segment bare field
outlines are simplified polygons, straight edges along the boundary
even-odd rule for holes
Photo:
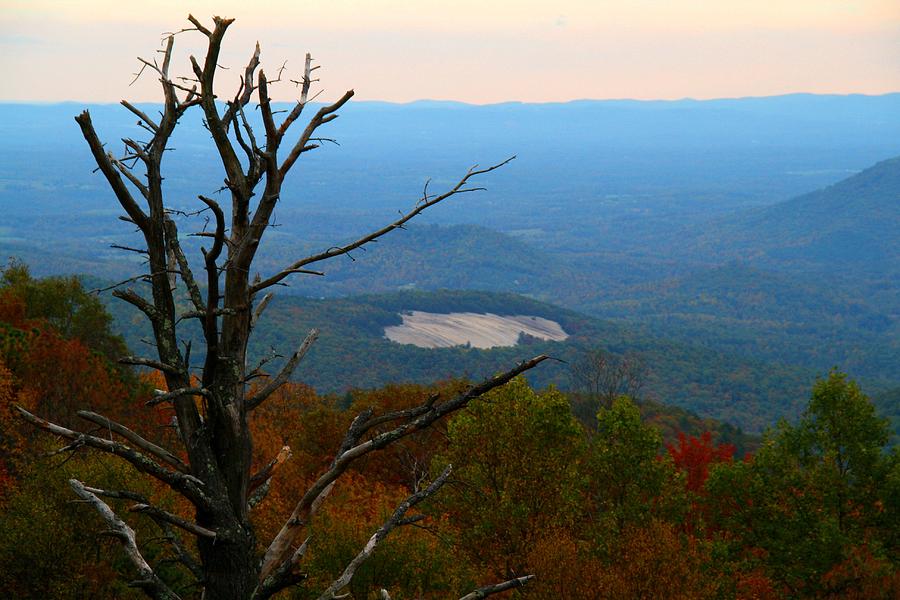
[[[557,322],[539,317],[518,315],[514,316],[500,316],[495,314],[461,313],[438,314],[419,311],[412,311],[401,315],[404,322],[400,325],[385,327],[385,337],[394,342],[426,348],[442,348],[469,344],[473,347],[484,348],[516,345],[521,333],[544,340],[561,341],[566,339],[568,335]]]

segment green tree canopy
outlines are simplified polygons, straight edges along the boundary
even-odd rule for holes
[[[452,513],[459,526],[460,546],[475,559],[486,564],[504,564],[507,571],[523,572],[521,563],[538,539],[549,534],[554,527],[568,525],[576,516],[581,487],[579,466],[584,453],[585,441],[583,430],[572,415],[566,396],[551,388],[543,392],[533,391],[523,378],[517,378],[503,387],[490,393],[483,402],[474,404],[451,421],[448,429],[449,445],[446,452],[436,457],[433,463],[438,470],[449,463],[454,465],[455,485],[449,486],[438,500],[441,506]]]
[[[115,361],[128,353],[123,338],[112,331],[112,318],[96,295],[85,290],[80,280],[74,276],[33,279],[26,264],[12,259],[0,272],[0,292],[21,298],[24,303],[26,318],[43,320],[54,328],[60,336],[66,339],[77,339],[93,350],[100,352],[110,360]]]

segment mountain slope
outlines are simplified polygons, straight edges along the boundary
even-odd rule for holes
[[[630,288],[619,297],[600,300],[584,308],[590,313],[627,322],[645,328],[657,336],[694,341],[723,351],[805,366],[823,372],[836,365],[858,377],[892,379],[900,356],[896,319],[884,305],[871,302],[870,296],[859,289],[832,285],[832,280],[771,270],[741,262],[732,262],[719,266],[698,270],[687,275]]]
[[[837,266],[871,272],[897,269],[900,256],[900,237],[897,233],[900,222],[900,157],[883,161],[833,185],[774,205],[744,212],[706,225],[690,245],[694,251],[704,251],[710,255],[738,257],[780,267],[827,269]]]
[[[803,404],[815,375],[810,371],[729,355],[701,346],[675,342],[635,332],[628,326],[597,320],[575,312],[512,294],[440,291],[436,292],[408,292],[323,300],[289,296],[276,296],[254,332],[250,361],[254,362],[276,351],[282,355],[292,350],[313,326],[322,330],[319,338],[296,373],[296,378],[326,392],[344,392],[353,388],[377,387],[393,382],[427,382],[454,377],[485,378],[537,354],[546,353],[560,360],[546,362],[528,375],[532,382],[541,386],[553,383],[566,388],[570,383],[568,367],[586,348],[601,347],[615,354],[639,353],[648,367],[645,393],[652,399],[692,410],[701,415],[725,421],[756,432],[783,417],[793,417]],[[438,313],[469,312],[534,316],[556,321],[571,337],[561,343],[525,338],[518,346],[484,349],[462,347],[429,349],[394,343],[384,338],[384,327],[401,324],[401,311],[416,310]],[[114,300],[110,306],[117,324],[133,348],[139,348],[144,326],[129,306]],[[194,362],[203,356],[193,355]]]
[[[401,289],[469,289],[537,294],[542,290],[563,290],[569,295],[577,293],[579,284],[572,268],[567,261],[548,254],[515,237],[477,225],[444,226],[421,224],[413,224],[354,254],[354,260],[333,261],[323,266],[328,276],[323,278],[295,278],[291,284],[291,293],[312,296],[328,296],[397,291]],[[272,243],[263,259],[263,269],[267,266],[268,256],[285,256],[290,251],[289,244],[297,245],[293,240],[284,240],[285,247],[278,239]],[[319,248],[309,246],[310,252]]]

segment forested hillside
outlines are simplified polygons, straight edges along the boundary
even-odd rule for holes
[[[414,519],[424,527],[405,527],[381,544],[346,589],[361,599],[389,587],[397,597],[443,598],[514,573],[533,573],[527,592],[537,598],[668,597],[673,589],[690,598],[853,597],[889,600],[900,593],[900,573],[897,569],[900,453],[887,449],[888,427],[853,381],[837,371],[815,382],[804,396],[800,420],[768,429],[761,444],[715,422],[645,401],[640,407],[626,396],[614,400],[534,390],[522,378],[511,381],[439,427],[412,435],[405,443],[356,463],[312,521],[313,534],[329,541],[304,557],[306,587],[288,591],[283,597],[307,600],[305,590],[328,585],[402,499],[426,476],[454,464],[453,479],[441,496],[422,504]],[[118,511],[135,513],[134,528],[157,572],[185,598],[196,598],[189,570],[178,561],[195,549],[168,521],[190,513],[167,486],[146,479],[111,456],[91,452],[75,443],[61,450],[58,440],[21,427],[13,408],[20,405],[58,423],[77,424],[87,408],[123,423],[155,444],[169,445],[174,434],[169,405],[145,406],[161,379],[113,365],[106,353],[121,346],[100,303],[73,278],[35,281],[19,266],[6,271],[0,289],[0,545],[0,594],[18,598],[81,598],[88,588],[92,597],[139,598],[143,592],[125,584],[132,569],[117,546],[96,535],[104,524],[67,493],[66,478],[87,478],[110,491],[107,502]],[[288,384],[253,417],[254,440],[261,457],[277,457],[266,467],[271,477],[251,512],[255,529],[265,536],[273,535],[294,498],[329,463],[354,414],[409,410],[434,394],[450,396],[467,384],[456,380],[433,386],[398,384],[326,397],[301,384]],[[465,310],[477,301],[491,310],[539,311],[577,328],[577,315],[520,298],[478,294],[435,295],[401,294],[335,305],[342,326],[358,333],[378,313],[414,303],[427,310]],[[590,419],[580,407],[592,406]]]
[[[257,263],[263,275],[277,268],[286,256],[323,250],[357,235],[370,223],[389,220],[417,199],[427,175],[436,175],[431,188],[446,183],[447,173],[435,169],[448,156],[481,159],[518,153],[520,157],[490,179],[491,198],[466,197],[422,214],[424,220],[328,266],[325,277],[297,278],[278,295],[328,297],[411,290],[473,290],[513,292],[622,325],[637,336],[665,339],[751,363],[777,363],[792,371],[823,374],[837,364],[851,371],[876,393],[899,384],[894,367],[900,359],[897,226],[900,159],[884,159],[900,152],[893,115],[900,114],[900,96],[799,96],[696,102],[576,102],[567,104],[471,106],[452,103],[360,104],[334,125],[341,143],[308,160],[309,182],[287,190]],[[88,273],[109,280],[129,279],[140,267],[141,257],[108,247],[137,245],[127,225],[116,221],[70,121],[71,106],[0,106],[3,122],[32,141],[25,147],[0,146],[5,158],[0,175],[7,220],[0,228],[0,251],[26,259],[38,273]],[[171,145],[192,161],[172,161],[168,178],[178,209],[187,209],[198,190],[213,193],[222,183],[205,146],[201,122],[187,118]],[[136,125],[110,106],[94,107],[113,135],[135,135]],[[67,157],[34,172],[36,152]],[[196,257],[202,238],[184,237],[183,246]],[[447,138],[438,148],[424,148],[420,139]]]
[[[895,276],[900,265],[900,242],[895,234],[900,220],[900,157],[879,162],[859,173],[825,188],[773,205],[743,212],[714,221],[695,233],[696,240],[689,240],[686,246],[690,253],[708,253],[709,257],[732,257],[777,267],[781,270],[827,272],[850,269],[854,272],[848,276],[861,280],[875,276]]]
[[[433,509],[468,527],[517,531],[496,546],[442,521],[430,543],[401,535],[355,583],[361,596],[385,583],[414,595],[424,589],[458,591],[499,576],[498,565],[515,563],[543,577],[536,593],[588,598],[597,589],[628,596],[642,580],[658,590],[674,584],[699,596],[752,597],[793,594],[875,597],[896,585],[896,455],[887,452],[900,428],[900,323],[897,228],[900,217],[900,158],[877,161],[900,151],[886,122],[900,96],[873,98],[797,97],[712,103],[576,103],[558,106],[365,105],[357,116],[380,116],[373,126],[349,113],[338,162],[311,160],[305,188],[288,188],[255,266],[264,277],[291,257],[331,248],[415,201],[432,163],[414,143],[393,145],[413,166],[385,178],[387,155],[362,150],[393,123],[441,135],[479,123],[504,130],[508,143],[540,143],[491,180],[492,198],[481,203],[465,198],[327,266],[324,277],[303,274],[279,289],[252,337],[248,367],[255,374],[275,372],[312,327],[322,331],[273,410],[300,428],[282,431],[257,425],[256,437],[273,457],[285,441],[304,458],[284,472],[305,484],[328,459],[335,430],[363,405],[388,411],[418,403],[433,382],[451,391],[542,352],[552,357],[492,401],[522,417],[517,433],[534,430],[535,449],[515,447],[526,458],[561,435],[573,453],[541,468],[562,483],[549,500],[504,490],[518,500],[492,516],[480,513],[462,494]],[[35,138],[0,167],[0,188],[8,218],[0,228],[0,250],[23,257],[39,273],[78,274],[112,316],[72,278],[32,281],[19,265],[5,271],[2,336],[5,399],[70,423],[85,404],[141,428],[136,409],[160,382],[108,361],[127,347],[139,355],[153,337],[140,315],[106,289],[125,279],[142,295],[143,256],[111,247],[140,245],[129,225],[119,222],[69,133]],[[0,540],[4,560],[19,561],[12,549],[29,548],[20,531],[40,513],[67,524],[76,518],[60,496],[35,503],[37,491],[82,475],[160,495],[116,466],[81,455],[51,472],[39,461],[14,458],[50,450],[46,441],[16,433],[9,414],[3,433],[6,491],[0,503],[13,525]],[[409,310],[543,317],[558,323],[571,336],[561,343],[522,337],[514,347],[429,349],[389,342],[383,332]],[[453,445],[486,447],[505,456],[511,441],[501,422],[474,423],[463,417],[450,423],[437,450],[368,461],[340,494],[382,504],[400,497],[410,484],[395,473],[438,468],[436,461],[453,458],[472,482],[483,475]],[[195,161],[173,162],[170,177],[182,248],[195,259],[211,223],[179,211],[192,206],[180,190],[221,187],[217,169],[189,171],[187,165],[206,164],[202,124],[190,120],[172,144]],[[574,371],[581,360],[599,350],[611,365],[642,364],[642,382],[634,403],[585,390]],[[343,543],[311,559],[311,577],[327,578],[379,516],[327,512],[318,526]],[[70,107],[4,107],[16,129],[60,127]],[[116,596],[120,555],[111,552],[94,565],[70,564]],[[832,449],[850,441],[863,449],[850,478],[835,483],[828,461]],[[536,545],[524,551],[519,507],[537,502],[548,516]],[[178,324],[193,370],[207,358],[196,319]],[[69,584],[25,579],[0,583],[9,594],[53,594],[48,586]],[[74,158],[37,173],[32,158],[51,146]],[[860,430],[832,432],[822,420],[849,409]],[[534,138],[522,119],[551,124],[571,137]],[[440,150],[466,154],[494,132],[469,130],[470,138]],[[606,573],[584,589],[556,566]],[[609,498],[596,482],[627,472],[618,496]],[[280,508],[296,490],[286,484],[267,501]],[[149,426],[162,440],[170,433],[170,413]],[[411,560],[420,566],[422,579],[397,580]],[[88,533],[81,524],[59,546],[70,548]],[[178,287],[177,309],[189,314],[194,301]],[[21,561],[43,565],[40,548],[23,552]],[[865,117],[842,130],[841,122],[864,108]],[[101,106],[116,132],[130,130]],[[378,483],[371,497],[361,490],[374,474]],[[260,513],[261,532],[279,519]],[[639,566],[658,564],[662,552],[671,570]],[[541,169],[548,152],[554,153],[553,169]],[[640,558],[634,563],[619,562],[617,552]],[[164,576],[177,581],[185,575],[173,567]],[[59,373],[40,371],[48,363],[63,365]],[[57,563],[76,558],[43,553]],[[611,431],[625,432],[613,448]],[[860,386],[834,370],[847,370]]]
[[[594,319],[578,313],[516,295],[479,292],[411,292],[321,300],[289,296],[276,297],[267,310],[269,319],[256,330],[251,348],[253,363],[272,355],[276,366],[285,352],[315,326],[321,333],[295,378],[323,392],[344,392],[351,389],[379,387],[394,382],[428,383],[434,380],[463,377],[478,379],[490,375],[530,355],[544,352],[558,359],[527,375],[532,383],[540,388],[552,383],[563,389],[574,389],[569,366],[589,349],[601,348],[620,356],[628,354],[639,354],[647,368],[645,394],[651,400],[677,406],[757,432],[782,417],[791,417],[798,412],[816,372],[719,352],[699,345],[675,342],[635,332],[628,326]],[[518,346],[484,349],[462,347],[429,349],[389,342],[384,336],[384,327],[401,323],[401,311],[418,310],[437,313],[466,312],[538,316],[558,322],[571,337],[562,343],[525,339]],[[110,298],[118,329],[123,332],[131,345],[138,348],[147,331],[132,325],[140,320],[125,304]],[[196,354],[195,360],[202,361],[202,354]]]
[[[186,11],[183,2],[5,0],[0,15],[5,86],[0,97],[0,600],[900,600],[900,66],[898,2],[584,1],[410,2],[406,0],[218,1],[215,15]]]

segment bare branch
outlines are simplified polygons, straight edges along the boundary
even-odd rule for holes
[[[254,327],[261,315],[268,305],[272,298],[274,294],[271,292],[267,293],[257,305],[253,313],[250,324],[251,328]]]
[[[193,15],[189,14],[188,17],[188,21],[192,23],[196,29],[208,37],[212,35],[212,32],[201,24]]]
[[[238,143],[244,151],[247,157],[248,163],[248,177],[251,181],[255,181],[260,172],[259,163],[259,155],[261,152],[256,141],[255,135],[252,128],[247,120],[243,107],[239,107],[235,115],[232,119],[234,135]],[[246,133],[250,143],[248,146],[241,131],[242,127]],[[238,115],[241,119],[238,123]]]
[[[170,217],[165,217],[166,238],[177,264],[181,278],[187,288],[190,298],[197,311],[205,311],[205,306],[202,299],[199,287],[196,282],[189,264],[179,241],[177,227],[174,221]]]
[[[479,600],[490,596],[496,594],[513,589],[523,587],[535,578],[533,575],[523,576],[524,577],[515,578],[498,584],[489,585],[478,589],[460,598],[460,600]]]
[[[147,225],[147,216],[138,205],[126,187],[119,173],[104,150],[93,126],[89,112],[85,110],[75,118],[81,129],[83,136],[87,142],[98,166],[104,175],[122,207],[137,226],[144,230]]]
[[[36,416],[19,406],[14,407],[24,420],[37,427],[48,432],[79,443],[117,456],[128,462],[139,471],[150,475],[182,494],[197,506],[209,506],[209,501],[205,494],[198,487],[196,478],[180,472],[168,470],[155,461],[125,445],[120,443],[69,429],[47,421]]]
[[[177,560],[185,566],[199,582],[203,582],[204,576],[202,567],[186,548],[180,538],[169,523],[160,519],[153,519],[163,531],[165,539],[172,545]]]
[[[211,31],[202,27],[196,19],[190,17],[191,22],[208,37],[207,53],[202,67],[192,55],[191,60],[192,68],[200,84],[200,104],[203,109],[208,129],[211,133],[226,172],[228,183],[242,191],[241,196],[247,197],[246,183],[240,162],[228,137],[227,128],[218,112],[214,87],[214,81],[222,40],[233,19],[214,18],[215,28]]]
[[[148,504],[144,503],[139,503],[129,508],[129,511],[147,514],[153,518],[161,520],[171,524],[197,536],[208,538],[213,540],[217,538],[217,533],[181,518],[173,514]]]
[[[437,492],[446,482],[452,470],[450,465],[428,487],[412,495],[399,505],[391,516],[369,540],[365,547],[350,562],[342,573],[319,598],[319,600],[333,600],[338,597],[337,592],[349,585],[356,571],[373,553],[377,547],[390,533],[394,529],[403,524],[403,520],[408,510],[426,498]]]
[[[236,113],[250,102],[253,92],[256,88],[253,84],[255,72],[260,62],[260,46],[257,41],[254,51],[248,64],[245,68],[245,71],[241,81],[241,85],[235,96],[235,100],[231,102],[222,119],[226,129],[234,119]]]
[[[160,71],[164,82],[169,80],[168,72],[171,62],[172,51],[174,46],[174,34],[171,34],[166,37],[166,47],[163,53],[163,63]]]
[[[302,134],[284,161],[279,169],[281,179],[283,179],[299,157],[310,139],[318,127],[337,118],[336,112],[354,96],[354,90],[348,90],[344,95],[332,104],[322,107],[311,120]]]
[[[155,122],[142,111],[126,100],[121,100],[120,104],[134,114],[152,130],[156,133],[159,129],[159,125]]]
[[[307,52],[305,59],[304,73],[301,86],[301,96],[299,100],[279,127],[277,133],[279,141],[283,137],[289,128],[296,120],[300,116],[308,101],[308,95],[312,81],[311,77],[312,67],[312,56]]]
[[[360,426],[359,431],[359,435],[383,424],[402,419],[409,419],[417,417],[430,411],[440,394],[431,394],[423,405],[407,409],[392,412],[373,418],[365,420]]]
[[[204,319],[209,315],[206,309],[202,311],[191,311],[181,314],[178,319],[179,321],[191,318]],[[239,311],[229,308],[217,308],[212,311],[215,316],[230,315],[235,315]]]
[[[133,154],[126,157],[122,160],[129,159],[140,159],[146,164],[151,164],[151,159],[147,152],[148,148],[150,144],[143,145],[129,138],[122,138],[123,144],[132,151]]]
[[[141,554],[137,546],[135,532],[113,512],[111,508],[96,495],[90,491],[78,480],[70,479],[69,483],[75,493],[79,498],[93,506],[100,514],[103,519],[110,528],[111,533],[119,539],[123,546],[127,556],[137,569],[142,579],[132,585],[140,587],[153,598],[159,600],[179,600],[178,596],[157,576]]]
[[[149,191],[147,187],[133,172],[131,168],[119,160],[115,158],[111,152],[107,152],[107,155],[110,161],[122,175],[126,177],[140,192],[144,198],[149,198]]]
[[[127,356],[118,359],[118,363],[139,366],[143,366],[155,369],[171,375],[179,375],[183,374],[183,370],[177,366],[166,364],[156,360],[142,357]]]
[[[125,426],[94,412],[81,410],[77,412],[78,416],[84,419],[99,425],[120,436],[144,451],[162,460],[183,473],[188,473],[190,469],[184,462],[171,452],[149,441]]]
[[[473,400],[493,389],[502,385],[549,358],[545,355],[540,355],[518,365],[514,368],[472,387],[452,400],[438,405],[434,405],[425,413],[369,440],[339,453],[329,470],[322,474],[317,481],[313,483],[295,507],[291,516],[268,547],[263,562],[260,579],[262,581],[287,559],[290,548],[307,522],[309,510],[313,502],[326,487],[334,483],[354,461],[371,452],[384,448],[405,437],[430,426],[436,421],[465,407]],[[352,439],[351,432],[362,427],[356,419],[348,432],[348,439]],[[359,418],[364,425],[365,419]]]
[[[285,561],[268,576],[260,575],[260,584],[253,595],[252,600],[267,598],[288,586],[292,583],[298,581],[298,577],[294,573],[294,567],[302,560],[308,548],[310,539],[308,536],[301,545],[291,555],[289,559]],[[334,486],[334,481],[320,492],[313,502],[306,517],[307,521],[299,525],[302,526],[312,519],[331,492]]]
[[[130,500],[141,503],[145,503],[149,501],[142,495],[137,493],[125,490],[107,490],[98,488],[88,487],[86,485],[85,489],[96,495],[110,498]]]
[[[258,77],[260,108],[262,115],[266,136],[267,144],[266,151],[273,159],[277,150],[279,140],[277,136],[277,130],[275,126],[272,112],[270,98],[268,94],[268,82],[264,72],[261,70]]]
[[[128,246],[117,244],[110,244],[110,248],[115,249],[123,250],[125,251],[143,255],[147,255],[149,254],[148,250],[140,248],[136,248]]]
[[[251,293],[255,293],[279,282],[293,272],[307,265],[343,255],[374,241],[388,233],[401,227],[426,209],[457,194],[466,192],[465,186],[471,178],[493,171],[511,162],[516,156],[512,156],[500,163],[484,169],[471,168],[451,189],[444,193],[430,198],[425,197],[410,211],[405,214],[398,220],[347,245],[333,248],[297,261],[278,273],[251,286]]]
[[[125,301],[131,304],[140,310],[153,322],[157,319],[159,314],[155,307],[147,300],[135,292],[132,288],[123,290],[121,289],[113,289],[112,295]]]
[[[212,375],[218,360],[218,331],[217,312],[219,301],[219,273],[217,260],[224,246],[225,234],[225,218],[222,210],[218,203],[210,198],[200,195],[199,199],[211,209],[215,216],[216,226],[213,244],[209,251],[203,250],[204,261],[207,274],[207,300],[205,308],[199,310],[205,310],[205,317],[203,323],[204,336],[207,344],[207,354],[204,367],[204,381]]]
[[[174,400],[184,396],[190,395],[210,397],[210,392],[204,388],[199,388],[193,387],[191,388],[181,388],[168,392],[156,395],[145,403],[148,406],[154,406],[161,403]]]
[[[271,460],[268,464],[250,478],[249,487],[251,491],[263,484],[270,479],[279,466],[291,458],[292,455],[290,446],[284,445],[279,452],[276,457]]]
[[[257,154],[262,157],[265,163],[265,170],[267,178],[264,194],[253,220],[253,232],[261,231],[268,222],[268,216],[278,199],[282,178],[278,170],[277,155],[280,139],[277,134],[268,89],[268,83],[264,71],[260,70],[258,78],[258,84],[259,108],[261,113],[265,131],[266,143],[265,151],[257,150]],[[261,176],[261,171],[254,175]]]
[[[289,358],[279,373],[266,384],[261,390],[245,401],[245,406],[247,410],[251,410],[260,404],[282,385],[287,382],[296,367],[306,354],[311,346],[317,338],[319,333],[318,329],[312,329],[294,353]]]

